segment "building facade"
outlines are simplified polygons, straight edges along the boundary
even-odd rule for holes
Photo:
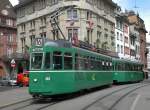
[[[56,26],[54,23],[54,25],[50,23],[51,17],[52,15],[58,8],[63,7],[75,5],[77,6],[74,8],[70,8],[57,13],[60,15],[57,18],[57,22],[63,33],[65,37],[65,39],[74,42],[74,38],[78,39],[78,40],[86,42],[93,45],[98,48],[102,48],[105,50],[115,51],[115,24],[114,9],[116,8],[116,4],[113,3],[112,0],[31,0],[27,1],[23,0],[20,0],[20,4],[16,6],[17,16],[18,41],[18,47],[17,51],[21,53],[24,53],[32,44],[33,39],[36,37],[45,37],[51,39],[57,40],[58,39],[64,39],[60,32]]]
[[[119,6],[116,11],[116,21],[115,25],[116,23],[115,28],[115,33],[116,37],[115,35],[116,42],[115,40],[116,47],[116,51],[118,54],[119,58],[124,58],[124,19],[121,13],[121,9]]]
[[[129,31],[130,33],[129,28],[129,24],[126,16],[125,16],[123,28],[124,44],[124,57],[125,59],[129,59],[130,60],[131,59],[130,54],[130,42]]]
[[[148,51],[147,58],[147,68],[149,72],[150,75],[150,43],[147,43],[147,48],[149,52]]]
[[[17,35],[16,20],[16,15],[13,10],[12,6],[9,1],[10,0],[1,0],[0,9],[0,77],[9,75],[11,72],[10,61],[15,53],[17,49],[17,38],[16,33]]]
[[[138,31],[136,35],[137,35],[136,40],[135,42],[136,46],[136,53],[135,51],[136,55],[136,59],[140,59],[140,60],[144,65],[145,77],[147,77],[147,72],[148,74],[147,67],[147,59],[148,49],[146,47],[146,33],[147,33],[144,22],[140,17],[139,14],[135,14],[134,12],[130,12],[129,14],[128,12],[128,19],[130,24],[134,24],[135,26],[134,30]],[[137,44],[136,42],[137,40],[138,42]],[[139,55],[140,57],[140,58],[138,57]]]
[[[135,24],[130,24],[129,28],[130,32],[129,30],[130,34],[129,33],[130,38],[130,54],[131,60],[140,61],[140,44],[139,37],[140,39],[138,28]]]

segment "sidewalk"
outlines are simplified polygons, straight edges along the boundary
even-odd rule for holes
[[[27,99],[32,98],[30,94],[28,92],[28,87],[21,87],[23,88],[18,88],[6,91],[2,92],[0,92],[0,107],[1,107],[15,103],[19,102],[20,101],[26,100]]]

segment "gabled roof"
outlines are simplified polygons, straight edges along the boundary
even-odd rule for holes
[[[0,16],[7,16],[12,18],[16,18],[16,14],[13,8],[13,7],[9,1],[10,0],[0,0],[1,4],[0,2]]]

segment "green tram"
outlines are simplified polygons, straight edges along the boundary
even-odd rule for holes
[[[142,71],[143,69],[143,64],[137,62],[125,60],[123,59],[118,59],[114,58],[112,59],[113,61],[113,79],[114,83],[118,83],[129,82],[138,82],[143,80],[144,78],[144,72]]]
[[[69,42],[61,40],[55,41],[50,41],[40,38],[36,38],[31,49],[30,50],[30,56],[29,87],[29,92],[33,97],[38,96],[52,96],[64,94],[73,93],[79,91],[93,88],[105,85],[110,85],[114,82],[112,81],[118,82],[135,81],[139,80],[138,81],[143,79],[142,66],[141,64],[135,63],[128,61],[116,59],[109,56],[103,55],[99,53],[80,48],[76,47],[73,47]],[[138,70],[130,70],[132,66]],[[127,69],[128,71],[125,70]]]
[[[29,84],[29,93],[34,96],[49,96],[54,95],[71,93],[86,89],[88,89],[104,85],[109,85],[113,83],[112,64],[112,58],[108,56],[102,55],[95,52],[90,51],[83,49],[75,47],[69,46],[70,44],[64,41],[50,41],[46,43],[38,43],[42,45],[36,45],[36,44],[31,48],[30,52],[30,68],[29,79],[30,77]],[[36,39],[40,41],[35,41],[38,42],[43,42],[38,39]]]

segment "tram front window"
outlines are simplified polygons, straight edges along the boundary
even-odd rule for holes
[[[42,67],[42,65],[43,53],[32,53],[31,62],[31,69],[41,69]]]

